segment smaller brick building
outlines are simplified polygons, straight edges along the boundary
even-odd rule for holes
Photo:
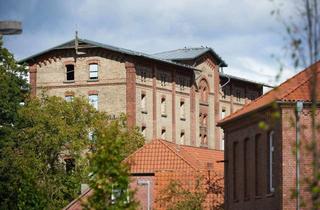
[[[320,63],[319,61],[286,81],[276,88],[248,104],[241,109],[227,117],[217,124],[224,129],[225,137],[225,209],[229,210],[250,209],[268,210],[289,209],[296,209],[296,200],[292,198],[292,193],[295,189],[296,175],[296,160],[293,151],[296,145],[296,126],[297,118],[295,106],[298,101],[303,101],[303,109],[300,115],[301,133],[301,149],[300,180],[303,180],[310,175],[312,160],[310,152],[306,150],[306,145],[310,145],[311,129],[311,91],[314,78],[320,81]],[[306,192],[306,185],[304,181],[301,181],[301,192],[305,202],[309,205],[310,201]],[[317,96],[316,122],[319,126],[320,120],[320,96],[319,92]],[[318,81],[316,88],[320,91],[320,85]],[[319,129],[316,140],[320,140]]]
[[[213,174],[223,177],[223,163],[219,161],[223,160],[223,151],[204,148],[200,148],[191,146],[179,145],[163,140],[152,140],[134,153],[125,160],[130,164],[131,182],[130,187],[137,190],[135,195],[140,204],[141,209],[148,209],[148,205],[152,209],[166,209],[166,204],[161,202],[157,202],[159,196],[163,189],[166,189],[172,180],[176,180],[180,182],[184,188],[192,190],[194,188],[196,180],[200,177],[208,178],[208,175]],[[77,199],[69,204],[64,210],[80,210],[81,208],[80,200],[90,195],[91,191],[90,190],[85,192]],[[223,198],[213,195],[208,195],[205,206],[209,205],[214,199],[222,200]]]

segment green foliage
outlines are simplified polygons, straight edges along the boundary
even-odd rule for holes
[[[1,37],[0,40],[0,125],[2,126],[14,123],[17,118],[17,111],[20,106],[20,102],[24,101],[28,93],[28,86],[26,80],[25,80],[27,72],[25,66],[21,66],[17,64],[12,54],[4,47],[3,49]],[[0,133],[1,136],[1,130]]]
[[[223,202],[224,188],[222,184],[223,182],[223,178],[218,176],[215,172],[210,175],[206,178],[201,176],[196,179],[193,187],[191,188],[184,184],[179,180],[171,180],[167,186],[161,191],[159,196],[156,201],[162,204],[166,204],[166,209],[171,210],[200,210],[209,208],[215,210],[223,210]],[[210,197],[207,201],[208,195]]]
[[[66,102],[62,98],[54,97],[47,97],[42,99],[33,99],[29,101],[19,110],[17,115],[19,120],[13,128],[11,134],[9,135],[10,139],[1,151],[0,171],[2,179],[0,181],[0,194],[1,198],[0,207],[11,209],[53,209],[62,208],[78,195],[81,181],[85,181],[87,172],[86,170],[88,163],[82,154],[88,147],[89,143],[88,138],[88,130],[92,129],[98,122],[100,123],[105,116],[99,113],[85,101],[82,99],[76,99],[72,102]],[[74,159],[76,167],[72,172],[66,174],[64,158]]]
[[[144,139],[134,130],[127,130],[123,125],[123,119],[115,121],[111,122],[109,126],[104,128],[99,129],[96,133],[96,143],[94,152],[89,155],[90,165],[90,186],[93,190],[93,195],[89,197],[88,202],[84,203],[85,209],[93,209],[97,210],[110,209],[135,209],[137,205],[133,198],[133,192],[129,188],[129,180],[128,167],[124,164],[122,164],[123,159],[131,152],[127,148],[128,138],[139,141],[131,142],[139,146],[139,142]],[[133,144],[129,148],[133,149]]]

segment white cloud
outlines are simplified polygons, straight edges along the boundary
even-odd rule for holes
[[[270,58],[271,54],[281,54],[281,36],[278,31],[282,28],[270,14],[273,6],[269,1],[244,0],[240,1],[232,0],[164,0],[160,1],[142,0],[103,1],[99,0],[85,0],[81,1],[75,0],[65,1],[61,0],[52,2],[34,0],[30,3],[22,1],[16,7],[13,3],[11,10],[5,11],[9,16],[22,18],[24,29],[23,35],[6,37],[5,42],[6,46],[12,50],[18,58],[25,57],[73,38],[75,29],[78,29],[80,37],[139,51],[150,53],[185,47],[210,46],[230,65],[226,70],[237,76],[244,76],[248,78],[254,78],[258,81],[265,82],[269,81],[278,68],[276,62]]]

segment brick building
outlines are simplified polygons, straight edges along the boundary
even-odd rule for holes
[[[262,94],[263,85],[258,83],[227,75],[220,70],[228,65],[210,48],[187,48],[159,53],[151,55],[111,46],[88,40],[76,38],[70,41],[26,58],[21,61],[29,64],[30,80],[33,95],[41,95],[44,90],[46,94],[64,97],[69,101],[75,96],[85,96],[98,109],[116,117],[123,113],[128,114],[128,126],[138,126],[147,140],[157,138],[168,139],[183,144],[222,149],[223,136],[221,130],[215,126],[217,121],[223,117],[242,107],[245,103],[256,98]]]
[[[223,177],[223,161],[223,151],[175,144],[164,140],[152,140],[127,158],[125,161],[130,163],[131,182],[130,187],[133,189],[137,189],[135,195],[140,204],[140,209],[166,209],[166,204],[159,201],[159,197],[164,189],[166,189],[172,180],[179,181],[185,189],[193,190],[199,177],[208,178],[217,175],[217,177]],[[81,210],[81,202],[85,200],[93,191],[87,190],[80,197],[69,204],[64,210]],[[222,201],[223,199],[221,194],[217,196],[213,194],[208,195],[204,204],[204,208],[208,209],[212,202]],[[202,182],[203,188],[206,187],[205,182]]]
[[[301,133],[301,159],[300,168],[301,192],[308,209],[310,202],[306,189],[306,185],[305,178],[309,177],[311,170],[312,158],[305,146],[310,145],[311,127],[311,90],[313,78],[318,78],[317,90],[320,90],[320,62],[318,62],[289,79],[276,88],[227,117],[217,124],[224,129],[225,135],[225,202],[227,210],[252,209],[267,210],[296,209],[296,200],[291,197],[296,185],[296,158],[293,152],[296,145],[296,125],[298,117],[295,110],[297,101],[303,101],[303,109],[300,115]],[[318,92],[317,98],[318,104],[316,112],[316,122],[318,126],[320,122],[320,96]],[[317,141],[320,135],[318,128]],[[312,77],[314,71],[317,77]],[[260,126],[264,124],[268,126]]]

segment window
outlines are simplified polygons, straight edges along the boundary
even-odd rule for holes
[[[236,93],[236,98],[237,102],[240,102],[241,100],[241,94],[240,90],[237,90]]]
[[[95,80],[93,79],[98,79],[98,64],[89,64],[89,79]]]
[[[160,106],[161,110],[161,115],[162,117],[166,117],[166,99],[167,98],[163,97],[161,99],[161,108]]]
[[[69,102],[73,101],[74,96],[72,95],[66,95],[65,97],[65,101]]]
[[[225,134],[224,136],[224,132],[222,129],[221,136],[221,142],[220,149],[223,150],[224,150],[224,145],[225,141],[224,143]]]
[[[235,202],[238,201],[238,195],[239,191],[238,186],[238,179],[239,175],[238,172],[239,166],[238,161],[239,163],[238,154],[238,142],[233,142],[233,156],[232,160],[233,178],[233,199]]]
[[[146,104],[146,95],[147,94],[143,93],[141,95],[141,112],[143,113],[147,113]]]
[[[273,178],[274,178],[273,172],[274,158],[274,144],[273,146],[274,138],[274,131],[270,131],[268,137],[268,193],[273,193],[275,189],[274,188]]]
[[[161,137],[162,139],[166,139],[166,129],[164,128],[162,128],[161,133]]]
[[[249,176],[250,171],[249,169],[250,157],[249,138],[246,138],[244,141],[243,155],[244,171],[244,200],[249,199],[250,196],[249,193],[250,184],[249,186],[250,179]]]
[[[180,144],[185,144],[185,133],[183,129],[180,134]]]
[[[205,126],[207,125],[207,114],[204,114],[203,117],[203,121],[202,125]]]
[[[185,102],[184,101],[180,101],[180,118],[181,120],[185,120]]]
[[[204,135],[203,140],[203,144],[206,145],[208,144],[207,137],[207,135]]]
[[[160,76],[161,86],[166,86],[166,75],[165,74],[161,74]]]
[[[224,108],[222,108],[221,115],[221,119],[224,119],[226,115],[226,109]]]
[[[67,81],[73,81],[74,79],[74,65],[70,64],[66,65],[66,77]]]
[[[226,97],[226,87],[225,87],[221,90],[223,91],[222,98],[225,99]]]
[[[145,70],[141,70],[140,74],[141,72],[140,78],[141,82],[146,82],[147,74]]]
[[[179,80],[180,86],[180,90],[184,90],[186,85],[186,80],[184,78],[180,78],[180,82]]]
[[[256,196],[260,196],[262,195],[261,182],[262,181],[260,181],[262,177],[261,174],[261,153],[260,149],[261,145],[260,139],[261,135],[259,134],[258,133],[255,137],[255,192]]]
[[[202,79],[199,84],[200,96],[201,102],[207,103],[208,102],[209,88],[207,81],[204,79]]]
[[[75,160],[72,158],[66,158],[68,159],[64,159],[65,163],[65,167],[66,173],[70,174],[70,173],[74,172],[75,166]]]
[[[94,94],[95,95],[89,95],[89,102],[94,108],[98,110],[98,95]]]
[[[144,124],[141,128],[141,133],[143,137],[146,137],[146,127]]]

